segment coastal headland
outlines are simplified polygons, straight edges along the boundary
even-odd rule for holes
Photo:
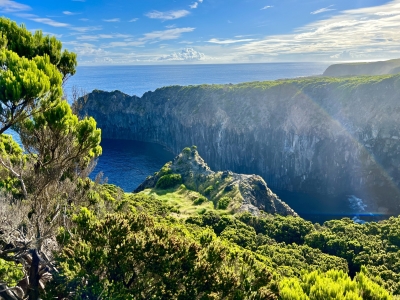
[[[354,195],[362,199],[376,212],[392,214],[400,213],[400,123],[400,75],[382,75],[377,76],[343,77],[316,77],[225,85],[171,86],[145,93],[142,97],[130,96],[118,91],[106,92],[96,90],[80,99],[80,114],[95,117],[105,139],[125,139],[154,142],[164,145],[177,155],[185,146],[196,145],[200,154],[214,170],[231,170],[238,173],[262,175],[270,188],[326,196]]]

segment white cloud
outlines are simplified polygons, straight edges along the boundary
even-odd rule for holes
[[[47,18],[41,18],[37,17],[39,18],[33,18],[29,20],[31,20],[40,23],[55,27],[68,27],[69,25],[70,24],[55,21],[51,19]]]
[[[265,6],[259,10],[265,10],[271,8],[273,8],[273,6],[268,5],[266,6]]]
[[[70,26],[69,24],[55,21],[49,18],[43,18],[33,14],[20,13],[16,15],[19,17],[28,19],[32,21],[44,24],[55,27],[66,27]]]
[[[103,19],[104,22],[120,22],[120,18],[113,18],[111,19]]]
[[[71,12],[69,11],[63,11],[63,14],[68,15],[77,15],[82,13]]]
[[[102,56],[107,55],[110,53],[108,52],[95,46],[95,45],[87,43],[83,43],[81,44],[76,44],[74,51],[75,52],[79,55],[77,56],[97,56],[101,55]]]
[[[198,6],[198,2],[194,2],[194,3],[188,6],[192,9],[196,9]]]
[[[81,35],[76,38],[77,40],[92,41],[97,41],[101,39],[113,39],[124,38],[124,39],[132,37],[130,36],[132,35],[121,34],[118,33],[114,34],[106,34],[88,35]]]
[[[178,39],[181,35],[183,33],[191,32],[195,30],[196,29],[191,27],[188,27],[184,28],[175,28],[162,31],[155,31],[148,33],[144,34],[144,37],[140,39],[141,41],[154,40],[167,40]]]
[[[349,51],[343,51],[334,55],[333,55],[329,57],[333,59],[344,60],[353,60],[362,59],[364,55],[356,53]]]
[[[174,11],[161,12],[159,11],[153,11],[146,14],[147,17],[154,19],[160,19],[164,21],[168,20],[172,20],[184,17],[190,14],[190,12],[186,10],[176,10]]]
[[[182,52],[175,52],[169,55],[165,55],[158,58],[157,60],[162,61],[200,61],[205,59],[206,57],[204,53],[197,52],[197,51],[192,48],[186,48],[182,50],[180,51]]]
[[[257,34],[248,34],[246,35],[241,35],[233,36],[236,38],[240,38],[254,36]]]
[[[139,20],[139,18],[134,18],[128,21],[129,22],[135,22]]]
[[[330,5],[330,6],[316,10],[310,13],[311,14],[318,14],[326,12],[336,10],[330,7],[332,7],[335,5]]]
[[[109,43],[103,46],[103,48],[124,47],[133,47],[142,46],[148,43],[156,43],[162,41],[177,39],[181,37],[182,33],[193,32],[195,28],[188,27],[186,28],[176,28],[160,31],[155,31],[146,33],[140,38],[136,40],[128,39],[124,41],[118,41]],[[90,36],[90,38],[94,39],[94,36]],[[122,38],[122,35],[117,36]],[[98,36],[98,40],[101,35]]]
[[[71,27],[71,29],[77,32],[82,33],[93,31],[103,30],[101,26],[87,26],[85,27]]]
[[[107,44],[102,47],[107,48],[114,48],[119,47],[117,48],[126,47],[136,47],[145,45],[147,43],[144,41],[119,41],[117,42],[112,42]]]
[[[235,39],[237,40],[231,39],[221,40],[213,38],[206,42],[209,42],[207,43],[222,44],[229,44],[240,43],[253,41],[256,39]]]
[[[400,36],[397,31],[400,27],[400,0],[395,0],[383,5],[339,12],[336,16],[314,22],[295,30],[293,34],[267,36],[262,40],[254,41],[240,46],[235,49],[239,55],[247,57],[251,55],[267,58],[278,54],[282,58],[294,58],[298,61],[303,56],[308,58],[327,59],[339,53],[345,51],[372,59],[380,59],[398,57],[400,50]]]
[[[14,1],[8,0],[0,0],[0,11],[3,12],[8,13],[24,11],[31,10],[31,7],[27,5],[19,3]]]

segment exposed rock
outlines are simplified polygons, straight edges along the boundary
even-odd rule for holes
[[[400,75],[387,76],[334,78],[324,77],[231,85],[173,86],[146,93],[140,98],[135,96],[131,97],[120,92],[107,92],[95,91],[90,94],[80,113],[95,116],[104,138],[113,139],[128,139],[160,143],[176,154],[186,145],[197,145],[200,152],[213,170],[231,170],[238,173],[257,174],[263,177],[271,188],[323,196],[339,196],[354,195],[364,200],[371,210],[400,214],[400,139],[396,139],[400,134]]]
[[[247,211],[255,215],[259,215],[261,210],[271,214],[289,215],[298,216],[286,203],[281,200],[268,188],[266,183],[260,176],[237,174],[229,171],[219,172],[213,172],[200,156],[195,148],[186,148],[175,158],[173,162],[169,163],[153,176],[149,176],[135,191],[137,193],[149,188],[155,188],[158,180],[168,171],[174,174],[180,174],[182,177],[182,182],[189,188],[207,196],[213,201],[218,201],[218,199],[227,196],[235,199],[231,206],[235,212],[243,211]],[[207,190],[211,185],[212,189],[208,195]],[[235,207],[235,203],[240,205]]]

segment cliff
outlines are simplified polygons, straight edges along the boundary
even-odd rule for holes
[[[376,75],[395,74],[400,73],[400,59],[393,59],[395,60],[380,61],[376,62],[354,63],[350,63],[336,64],[329,66],[323,74],[323,76],[330,76],[334,77],[343,76],[349,76],[372,75]]]
[[[110,92],[94,91],[81,101],[81,114],[95,116],[104,138],[141,140],[155,142],[166,146],[176,154],[187,145],[197,145],[200,153],[214,170],[232,170],[238,173],[262,175],[270,188],[329,196],[354,195],[366,201],[370,209],[395,214],[400,212],[400,122],[400,75],[387,76],[336,78],[324,77],[249,83],[234,85],[173,86],[146,93],[141,98],[124,94],[118,91]]]
[[[282,201],[268,188],[266,183],[260,176],[252,175],[237,174],[229,171],[219,172],[212,171],[199,154],[195,146],[191,148],[185,148],[173,161],[168,163],[158,172],[154,176],[150,176],[134,191],[137,193],[150,188],[155,188],[161,177],[171,174],[177,174],[181,176],[183,184],[191,190],[198,192],[213,202],[215,207],[218,207],[221,200],[226,201],[224,209],[228,208],[233,212],[240,212],[247,211],[257,216],[262,211],[273,214],[298,216],[286,203]]]

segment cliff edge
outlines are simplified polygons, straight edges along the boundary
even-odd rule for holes
[[[400,73],[400,59],[395,59],[391,60],[374,62],[356,63],[351,63],[335,64],[328,67],[323,74],[323,76],[339,77],[340,76],[353,76],[370,75],[368,76],[376,75],[395,74]]]

